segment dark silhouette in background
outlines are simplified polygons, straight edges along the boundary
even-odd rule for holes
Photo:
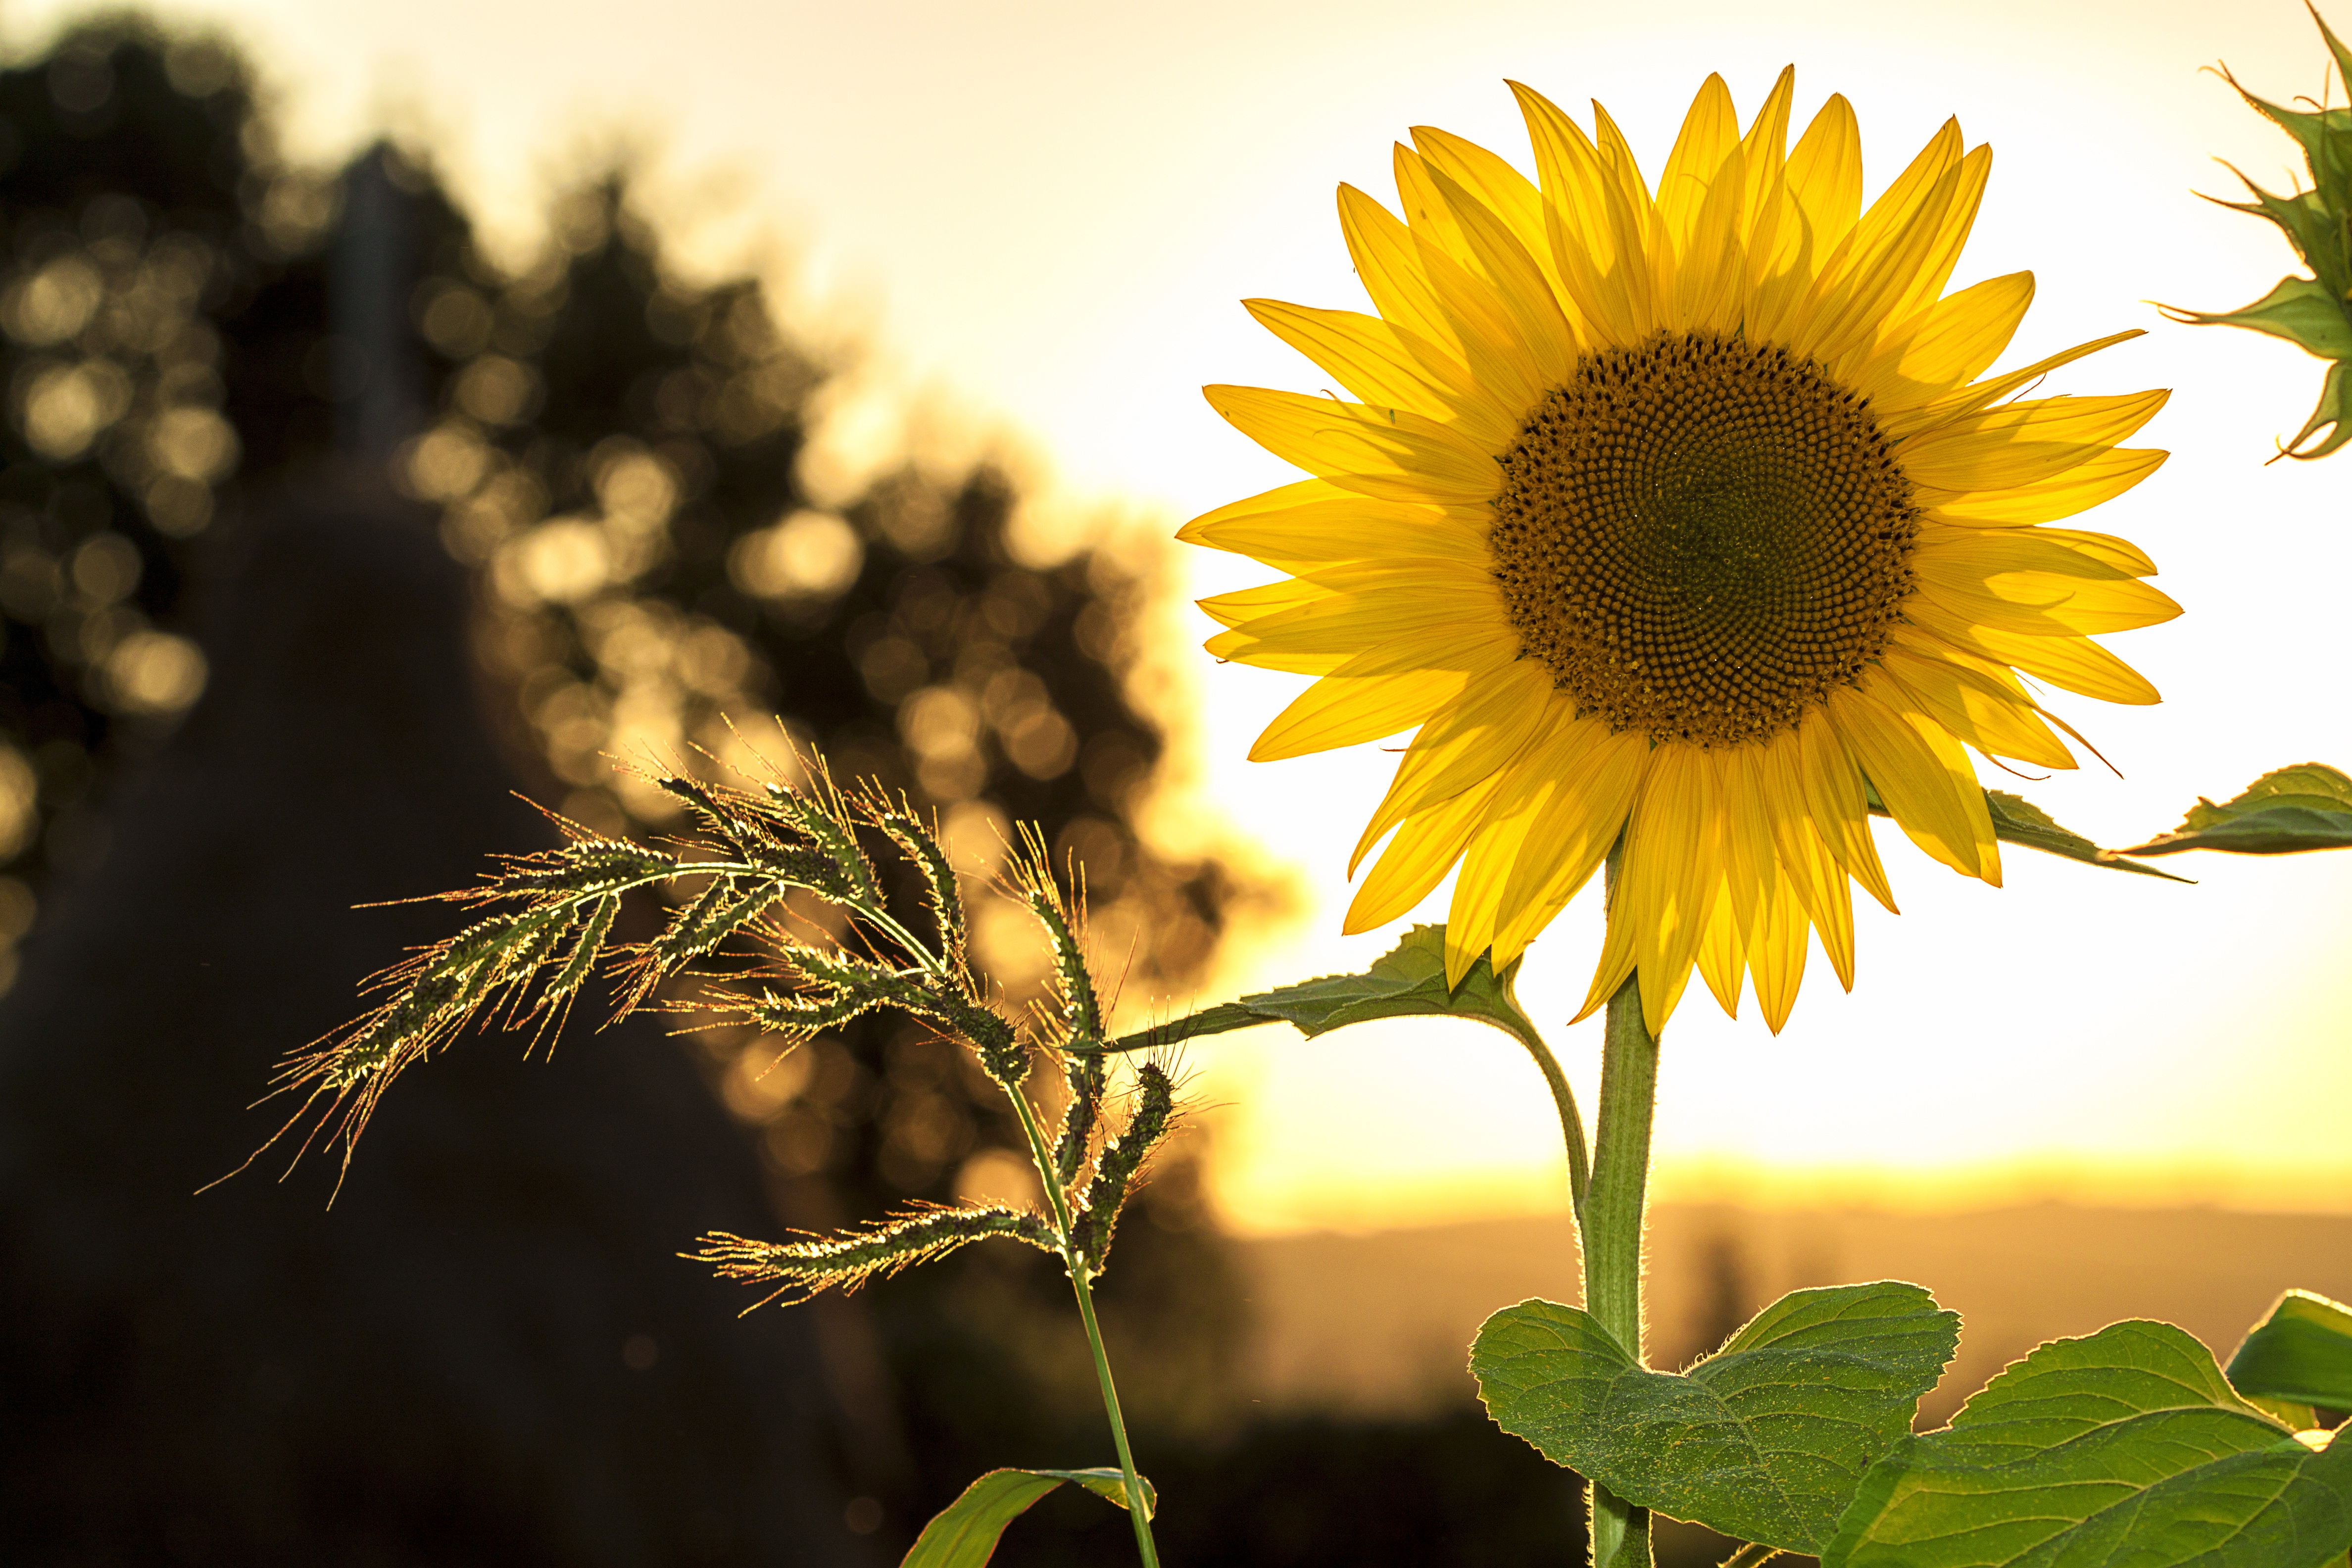
[[[1063,1280],[1026,1249],[978,1247],[845,1301],[734,1318],[747,1300],[673,1255],[704,1229],[825,1228],[990,1179],[1021,1142],[984,1079],[925,1031],[889,1022],[842,1030],[772,1068],[756,1038],[574,1025],[542,1063],[509,1037],[464,1042],[392,1094],[331,1210],[331,1163],[314,1159],[280,1185],[284,1150],[203,1196],[289,1109],[249,1110],[278,1058],[355,1012],[354,983],[446,927],[446,910],[350,907],[464,884],[488,853],[551,840],[511,786],[600,828],[659,832],[671,803],[612,768],[614,753],[710,772],[799,741],[937,809],[979,895],[1013,821],[1084,859],[1103,954],[1131,993],[1185,1000],[1236,902],[1272,895],[1247,873],[1157,855],[1134,826],[1162,741],[1122,683],[1141,578],[1101,550],[1037,560],[1014,549],[1010,482],[987,466],[943,477],[912,463],[827,507],[797,477],[812,396],[832,368],[780,328],[755,280],[696,285],[671,273],[618,174],[558,201],[547,253],[518,275],[489,262],[426,166],[382,146],[334,178],[284,164],[233,49],[121,19],[81,27],[0,80],[0,1537],[22,1563],[845,1563],[894,1561],[924,1519],[991,1465],[1106,1463],[1108,1447]],[[1574,1483],[1468,1409],[1414,1424],[1249,1417],[1231,1377],[1248,1310],[1182,1143],[1130,1218],[1100,1301],[1171,1563],[1486,1563],[1556,1555]],[[1074,1491],[1014,1526],[1005,1560],[1045,1564],[1131,1561],[1124,1521]],[[1034,955],[981,916],[978,956],[1014,999],[1036,983]]]

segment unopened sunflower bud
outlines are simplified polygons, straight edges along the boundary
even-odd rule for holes
[[[1138,1068],[1138,1105],[1127,1130],[1106,1142],[1086,1196],[1086,1208],[1080,1223],[1082,1250],[1088,1264],[1097,1274],[1105,1268],[1118,1215],[1149,1154],[1169,1131],[1174,1107],[1174,1086],[1166,1072],[1155,1063],[1146,1062]]]
[[[877,1276],[888,1275],[972,1242],[998,1236],[1019,1240],[1049,1252],[1058,1251],[1050,1227],[1038,1216],[998,1206],[920,1209],[868,1229],[786,1243],[758,1242],[727,1233],[707,1234],[700,1252],[684,1255],[712,1265],[720,1277],[778,1287],[754,1306],[782,1300],[786,1305],[806,1300],[828,1289],[852,1291]]]

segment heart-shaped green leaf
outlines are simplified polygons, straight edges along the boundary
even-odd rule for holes
[[[2226,1371],[2231,1383],[2241,1394],[2264,1396],[2336,1410],[2352,1410],[2352,1308],[2309,1291],[2288,1290],[2239,1347]]]
[[[2120,853],[2153,856],[2203,849],[2245,854],[2273,855],[2352,846],[2352,778],[2334,767],[2314,763],[2282,768],[2262,776],[2234,799],[2218,805],[2201,797],[2177,830]]]
[[[2319,1568],[2352,1546],[2352,1442],[2323,1446],[2323,1434],[2300,1440],[2238,1397],[2201,1342],[2170,1324],[2130,1320],[2083,1339],[2051,1342],[2011,1366],[1970,1400],[1947,1430],[1903,1440],[1869,1472],[1822,1559],[1823,1568]]]
[[[1798,1291],[1766,1309],[1721,1350],[1681,1375],[1643,1370],[1590,1315],[1578,1309],[1531,1300],[1488,1318],[1473,1346],[1472,1367],[1490,1414],[1500,1426],[1628,1501],[1738,1537],[1797,1552],[1817,1552],[1829,1540],[1858,1482],[1877,1458],[1907,1433],[1917,1399],[1936,1384],[1957,1342],[1959,1320],[1915,1285],[1883,1282]]]
[[[1128,1506],[1121,1472],[1113,1468],[1093,1468],[1076,1470],[1000,1468],[979,1477],[956,1500],[929,1521],[900,1568],[984,1568],[1010,1521],[1065,1481],[1072,1481],[1121,1507]],[[1156,1510],[1156,1494],[1147,1479],[1144,1483],[1147,1519]]]

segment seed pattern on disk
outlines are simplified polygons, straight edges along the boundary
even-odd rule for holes
[[[1706,332],[1658,332],[1637,345],[1585,353],[1569,383],[1548,391],[1500,461],[1506,474],[1490,539],[1495,574],[1524,651],[1551,668],[1557,687],[1614,730],[1712,747],[1759,741],[1787,730],[1881,654],[1913,584],[1908,565],[1920,519],[1908,481],[1865,403],[1785,350]]]

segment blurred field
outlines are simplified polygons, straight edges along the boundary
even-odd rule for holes
[[[2352,1216],[2253,1214],[2200,1208],[2134,1209],[2051,1204],[1938,1215],[1858,1211],[1768,1211],[1712,1205],[1662,1205],[1655,1210],[1649,1268],[1651,1363],[1681,1367],[1783,1292],[1810,1286],[1894,1278],[1920,1283],[1964,1317],[1959,1354],[1923,1407],[1925,1424],[1937,1426],[2002,1366],[2049,1338],[2084,1334],[2123,1317],[2153,1317],[2180,1323],[2224,1358],[2284,1287],[2352,1298]],[[1574,1232],[1566,1218],[1487,1221],[1349,1236],[1314,1234],[1238,1243],[1255,1327],[1245,1374],[1254,1397],[1267,1405],[1392,1416],[1438,1408],[1475,1394],[1465,1366],[1467,1344],[1489,1311],[1529,1297],[1577,1300]]]

